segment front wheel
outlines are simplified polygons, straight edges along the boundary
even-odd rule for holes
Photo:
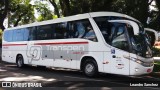
[[[98,72],[98,68],[97,64],[94,60],[90,59],[87,59],[85,63],[84,62],[84,66],[83,71],[85,75],[89,77],[93,77],[97,76]]]
[[[24,60],[22,56],[23,55],[19,55],[17,58],[16,64],[18,65],[16,66],[20,68],[24,66]]]

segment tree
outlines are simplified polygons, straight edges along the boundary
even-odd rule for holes
[[[35,18],[34,15],[34,6],[30,4],[30,0],[19,0],[19,2],[18,6],[15,11],[11,12],[13,11],[10,12],[9,17],[9,25],[11,25],[15,27],[15,26],[20,25],[27,24],[33,22],[34,22]],[[14,2],[12,0],[12,3],[17,3],[17,0]]]
[[[9,10],[8,6],[9,8],[9,0],[1,0],[0,5],[0,27],[3,31],[5,28],[3,24],[4,21],[6,17]]]
[[[36,5],[35,6],[36,9],[39,14],[39,18],[38,16],[37,21],[41,21],[53,19],[52,11],[50,11],[48,6],[46,5],[48,4],[44,4],[40,2],[35,2]]]
[[[51,3],[55,10],[55,13],[58,17],[59,19],[60,15],[58,5],[57,5],[55,0],[49,0],[50,4]]]
[[[9,20],[9,24],[12,24],[9,26],[17,26],[19,24],[25,24],[31,22],[33,22],[34,19],[33,12],[34,14],[33,10],[34,10],[32,5],[30,3],[31,0],[1,0],[0,5],[0,27],[3,31],[5,28],[3,25],[4,20],[7,18],[7,14],[10,21]]]
[[[155,16],[155,19],[152,23],[153,28],[154,28],[159,31],[160,31],[160,0],[155,0],[157,8],[158,8],[158,10]]]
[[[3,35],[2,29],[0,29],[0,47],[2,44],[2,33]]]
[[[150,17],[149,6],[153,0],[149,1],[151,0],[116,0],[113,4],[113,11],[123,13],[133,17],[137,19],[141,22],[146,26],[147,26],[147,22],[149,15]]]
[[[59,16],[58,17],[62,16],[60,15],[64,16],[68,16],[82,13],[86,13],[96,11],[111,11],[111,6],[114,1],[115,0],[49,0],[49,1],[55,9],[55,14]],[[61,8],[58,8],[59,7]]]

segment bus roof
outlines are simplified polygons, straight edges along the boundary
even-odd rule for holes
[[[134,18],[124,14],[113,12],[92,12],[90,13],[81,14],[65,17],[59,18],[51,20],[42,21],[40,22],[36,22],[29,24],[19,26],[5,29],[6,30],[18,29],[30,27],[35,26],[49,24],[56,23],[60,22],[58,23],[62,22],[75,20],[84,19],[92,17],[108,16],[116,16],[125,17],[133,20],[139,22],[138,20],[134,19]]]

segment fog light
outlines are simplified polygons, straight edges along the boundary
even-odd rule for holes
[[[151,72],[151,69],[147,69],[147,72]]]
[[[138,68],[135,68],[135,71],[138,72]]]

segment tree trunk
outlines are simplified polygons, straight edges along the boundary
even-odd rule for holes
[[[71,14],[70,1],[68,0],[60,0],[60,3],[63,15],[66,16],[70,16]]]
[[[156,4],[158,8],[158,15],[156,19],[156,22],[159,24],[160,24],[160,0],[156,0]],[[160,31],[159,27],[160,29],[160,26],[158,24],[158,28]]]
[[[25,12],[20,15],[19,16],[15,23],[14,22],[14,27],[18,26],[19,21],[21,21],[22,17],[28,13],[26,12]]]
[[[60,18],[60,15],[59,10],[57,6],[57,5],[54,0],[49,0],[50,4],[51,3],[55,10],[56,15],[57,13],[58,18]]]
[[[4,0],[5,2],[5,6],[4,13],[1,13],[0,16],[0,27],[3,31],[5,28],[3,24],[4,21],[7,16],[8,11],[9,1],[8,0]]]

